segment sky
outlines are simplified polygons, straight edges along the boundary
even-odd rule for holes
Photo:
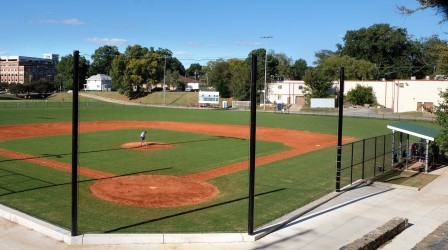
[[[375,24],[387,23],[394,27],[407,29],[408,35],[415,39],[419,39],[435,35],[448,41],[448,25],[439,23],[442,17],[431,10],[422,11],[409,16],[401,16],[396,7],[402,5],[412,8],[419,7],[417,0],[341,0],[316,0],[312,1],[296,0],[164,0],[23,0],[21,1],[2,1],[0,13],[1,23],[0,56],[24,56],[41,57],[46,53],[58,54],[62,57],[77,50],[91,62],[90,56],[100,47],[106,45],[116,45],[122,54],[128,46],[138,44],[145,47],[166,48],[188,68],[193,63],[204,65],[210,60],[236,58],[246,58],[252,50],[262,48],[285,54],[294,60],[305,59],[310,67],[315,60],[315,52],[322,50],[336,50],[336,44],[343,43],[343,38],[347,31],[370,27]]]

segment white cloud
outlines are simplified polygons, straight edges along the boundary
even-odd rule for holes
[[[245,46],[249,46],[253,47],[256,46],[260,46],[264,44],[262,42],[254,41],[256,42],[246,41],[236,41],[234,42],[236,45]]]
[[[58,24],[59,22],[55,20],[39,20],[39,23],[46,24]]]
[[[78,25],[85,24],[79,20],[75,18],[71,18],[73,19],[66,19],[61,21],[62,24],[71,25]]]
[[[74,18],[70,18],[72,19],[56,20],[52,19],[42,20],[37,21],[42,24],[55,24],[72,25],[80,25],[85,24],[79,20],[79,19]]]
[[[86,41],[89,42],[98,44],[109,45],[128,45],[129,43],[126,39],[116,38],[102,38],[94,37],[92,38],[87,38]]]

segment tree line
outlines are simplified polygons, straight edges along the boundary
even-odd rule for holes
[[[434,108],[435,113],[437,117],[436,123],[441,127],[440,133],[435,139],[437,145],[442,151],[447,152],[448,150],[448,89],[440,91],[440,96],[442,100],[440,104]],[[410,9],[405,6],[400,6],[399,9],[403,15],[410,15],[418,11],[421,11],[427,9],[432,9],[436,11],[436,13],[442,15],[442,19],[440,22],[440,24],[444,23],[448,21],[448,3],[443,0],[417,0],[421,6],[415,9]],[[434,65],[435,69],[439,67],[445,71],[437,71],[437,73],[446,73],[446,67],[447,57],[448,51],[445,46],[441,46],[436,40],[433,44],[433,53],[427,56],[433,56],[437,53],[443,54],[441,56],[434,58],[441,64]]]
[[[179,75],[196,79],[206,83],[219,92],[222,97],[232,97],[238,100],[248,100],[251,62],[250,58],[254,53],[258,58],[258,72],[257,87],[259,91],[264,90],[265,64],[267,82],[286,80],[304,80],[307,88],[308,95],[312,97],[325,97],[331,81],[338,79],[338,68],[344,67],[347,80],[357,80],[406,79],[413,76],[419,79],[429,76],[444,75],[448,72],[448,43],[435,35],[427,38],[415,39],[410,36],[405,28],[392,27],[388,24],[376,24],[369,27],[347,31],[341,44],[336,44],[334,50],[325,49],[315,52],[316,61],[310,67],[304,59],[295,60],[283,53],[277,53],[273,50],[269,51],[261,48],[250,51],[246,58],[218,59],[207,62],[206,65],[192,64],[187,70],[170,50],[161,48],[156,49],[143,47],[139,45],[128,46],[124,53],[120,53],[117,47],[108,45],[98,48],[91,57],[92,63],[81,55],[79,62],[79,72],[81,84],[85,84],[85,80],[88,76],[101,73],[111,76],[114,89],[129,96],[133,94],[142,92],[164,81],[170,87],[182,89],[183,85],[179,80]],[[73,60],[72,55],[67,55],[62,57],[57,67],[58,71],[57,82],[66,89],[71,89],[72,64]]]
[[[326,97],[332,81],[338,79],[338,69],[344,66],[346,79],[355,80],[405,79],[413,76],[420,79],[429,76],[433,78],[438,75],[447,75],[448,67],[448,42],[435,35],[425,38],[415,39],[407,33],[407,29],[394,27],[387,24],[375,24],[370,27],[347,31],[341,44],[336,44],[334,50],[325,49],[315,52],[316,61],[310,67],[304,59],[295,60],[283,53],[278,53],[260,48],[251,51],[246,58],[220,59],[210,61],[205,65],[193,64],[187,69],[175,58],[170,50],[149,48],[138,45],[128,46],[124,53],[120,53],[117,47],[108,45],[98,48],[91,57],[92,63],[81,55],[79,62],[79,72],[80,86],[84,85],[86,77],[97,74],[107,74],[111,76],[114,89],[129,96],[139,93],[164,80],[167,85],[181,89],[185,86],[179,81],[179,74],[205,82],[218,91],[222,97],[232,97],[238,100],[249,100],[251,57],[254,53],[258,57],[257,66],[258,71],[257,88],[260,92],[264,87],[265,65],[267,82],[282,80],[304,80],[308,97]],[[45,93],[57,89],[72,89],[73,58],[71,54],[62,57],[57,67],[57,74],[52,83],[45,79],[39,79],[33,82],[26,82],[21,86],[13,84],[8,87],[16,91]],[[448,150],[448,90],[440,92],[443,102],[435,108],[438,123],[442,128],[441,135],[436,140],[443,149]],[[409,15],[420,10],[433,9],[442,16],[441,24],[448,21],[448,5],[443,0],[417,0],[421,6],[415,9],[410,9],[405,6],[397,7],[402,15]],[[372,95],[371,90],[360,87],[354,92],[349,93],[348,97],[355,103],[362,103]],[[0,83],[0,91],[8,86]]]

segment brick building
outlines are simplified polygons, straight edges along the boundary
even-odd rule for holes
[[[55,54],[44,54],[44,58],[39,58],[20,56],[0,56],[0,81],[10,83],[24,83],[43,78],[53,81],[56,74],[56,66],[59,60],[59,56]]]

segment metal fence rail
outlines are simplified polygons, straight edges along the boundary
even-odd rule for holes
[[[356,180],[372,178],[385,172],[392,169],[393,165],[392,160],[392,152],[400,152],[400,145],[396,143],[394,151],[392,148],[392,136],[394,136],[397,142],[400,138],[400,133],[395,133],[394,135],[388,134],[349,143],[342,145],[341,174],[341,186],[345,186],[350,185],[356,181]]]
[[[126,107],[130,106],[135,107],[151,107],[172,108],[195,109],[212,109],[198,106],[194,107],[176,104],[151,104],[147,103],[111,102],[95,101],[91,102],[87,101],[80,101],[79,103],[80,107],[91,107],[89,106],[98,107]],[[344,118],[359,118],[372,119],[395,120],[420,121],[426,121],[435,122],[436,118],[435,116],[418,116],[394,114],[360,113],[344,113]],[[72,101],[64,102],[48,102],[43,100],[41,101],[35,101],[19,102],[15,101],[11,102],[5,101],[0,103],[0,108],[42,108],[47,107],[51,108],[62,107],[72,107]],[[293,115],[334,116],[338,116],[338,113],[333,111],[292,111],[288,109],[287,112],[281,112]],[[249,111],[250,106],[233,106],[228,110],[243,111]],[[279,112],[273,109],[274,110],[266,111],[258,110],[258,112]],[[223,108],[213,108],[221,110]]]

